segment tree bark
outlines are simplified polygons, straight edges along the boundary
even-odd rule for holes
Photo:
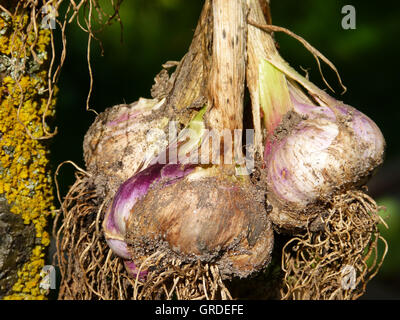
[[[2,4],[0,23],[0,104],[0,298],[9,299],[42,299],[46,297],[47,291],[40,288],[41,278],[40,274],[45,262],[45,256],[50,237],[46,230],[53,206],[52,182],[49,165],[49,146],[40,139],[47,133],[44,117],[54,115],[54,98],[48,103],[48,60],[51,56],[50,38],[51,30],[38,28],[37,35],[30,26],[32,15],[20,6],[17,12],[14,0]],[[25,43],[26,39],[37,39],[37,44]]]

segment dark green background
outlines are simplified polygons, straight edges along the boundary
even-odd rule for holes
[[[327,66],[323,66],[324,75],[336,92],[335,97],[357,108],[377,122],[387,140],[387,152],[385,164],[377,175],[370,183],[370,190],[380,204],[387,206],[388,222],[391,230],[383,232],[390,244],[390,251],[381,272],[370,284],[365,298],[400,298],[400,143],[398,131],[400,127],[399,88],[399,64],[400,14],[399,5],[394,2],[319,0],[271,0],[273,24],[285,27],[301,36],[319,50],[335,64],[348,90],[344,95],[340,95],[341,90],[335,75]],[[187,50],[204,1],[186,0],[124,0],[120,12],[123,24],[123,42],[121,43],[121,29],[118,23],[105,28],[98,36],[104,46],[104,56],[100,56],[100,46],[95,41],[92,45],[92,63],[94,84],[90,107],[100,112],[113,105],[125,102],[130,103],[141,97],[149,98],[154,76],[161,70],[161,64],[169,60],[180,60]],[[59,132],[52,144],[52,162],[54,167],[64,160],[71,160],[83,167],[82,144],[84,134],[95,117],[94,113],[85,111],[86,98],[89,88],[89,76],[86,58],[87,35],[73,23],[67,30],[68,47],[67,58],[60,77],[56,122]],[[325,88],[318,71],[317,65],[311,54],[297,41],[284,34],[277,34],[281,54],[293,66],[308,69],[312,81]],[[356,30],[344,30],[341,26],[342,15],[341,8],[347,4],[353,5],[356,10]],[[63,195],[74,180],[72,167],[64,166],[58,179]]]

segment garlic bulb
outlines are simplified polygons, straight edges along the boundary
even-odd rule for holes
[[[358,110],[335,99],[313,85],[308,80],[295,73],[296,81],[291,78],[293,71],[285,64],[277,64],[279,68],[263,58],[258,58],[257,63],[257,83],[252,85],[253,96],[258,97],[259,105],[263,115],[263,123],[265,131],[264,142],[265,181],[267,188],[267,197],[269,204],[273,207],[270,217],[273,223],[282,229],[306,228],[317,217],[326,214],[327,205],[335,195],[348,189],[356,188],[365,182],[383,161],[385,142],[382,133],[374,122]],[[312,89],[313,93],[304,89],[303,84]],[[314,226],[318,225],[317,220]]]
[[[170,183],[184,176],[194,169],[190,166],[182,167],[179,165],[167,165],[155,164],[134,175],[122,184],[114,196],[112,204],[107,208],[103,224],[103,229],[107,244],[115,254],[124,259],[126,268],[131,275],[136,276],[136,265],[131,259],[132,257],[130,253],[125,239],[126,233],[126,224],[135,204],[146,195],[152,185],[161,180],[162,183]]]
[[[364,182],[373,172],[376,167],[382,163],[385,144],[382,133],[373,121],[365,115],[351,107],[340,103],[333,107],[310,105],[298,102],[292,95],[293,110],[302,116],[298,123],[285,125],[289,128],[290,133],[280,139],[277,135],[265,157],[267,174],[268,199],[273,207],[271,218],[273,222],[283,228],[304,227],[325,209],[322,203],[327,203],[334,194]],[[283,122],[291,122],[285,116]]]
[[[244,277],[266,266],[270,261],[273,242],[273,235],[271,223],[267,217],[263,203],[254,200],[254,187],[245,181],[240,181],[234,176],[228,177],[215,167],[205,169],[191,165],[171,164],[163,165],[155,164],[136,174],[119,188],[112,205],[107,212],[103,225],[108,244],[114,253],[128,261],[133,261],[136,266],[152,253],[159,250],[167,253],[169,258],[191,261],[216,262],[224,276],[234,275]]]
[[[137,102],[127,105],[117,105],[108,109],[99,115],[89,129],[85,136],[83,145],[85,162],[88,170],[95,179],[94,183],[99,194],[103,195],[109,192],[114,193],[121,184],[139,170],[145,161],[155,156],[166,147],[167,143],[166,135],[164,133],[169,123],[169,119],[158,112],[165,100],[148,99],[140,98]]]

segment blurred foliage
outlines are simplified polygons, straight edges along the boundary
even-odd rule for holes
[[[397,98],[399,79],[399,29],[400,14],[399,5],[395,2],[376,3],[371,1],[317,0],[292,1],[288,0],[271,0],[273,24],[285,27],[303,37],[335,64],[348,91],[343,95],[335,74],[327,66],[323,66],[324,75],[336,92],[332,93],[336,98],[356,107],[374,120],[382,130],[387,142],[387,162],[400,156],[400,142],[398,131],[400,115]],[[163,63],[169,60],[180,60],[188,49],[204,1],[170,0],[125,0],[120,7],[120,12],[123,28],[117,22],[104,28],[97,36],[102,43],[104,55],[98,42],[92,42],[91,55],[94,83],[90,107],[100,112],[113,105],[126,102],[130,103],[141,97],[149,97],[154,76],[159,72]],[[65,160],[72,160],[83,168],[82,143],[84,134],[95,117],[94,113],[85,111],[86,98],[89,88],[89,76],[86,58],[87,35],[75,25],[70,25],[67,31],[68,42],[67,57],[59,83],[60,88],[55,125],[59,127],[59,133],[53,141],[52,152],[54,166]],[[386,197],[377,202],[388,207],[390,230],[383,231],[389,242],[390,250],[382,271],[376,278],[398,275],[400,263],[400,252],[396,249],[400,244],[400,211],[399,198]],[[321,87],[325,88],[313,57],[300,43],[284,34],[276,34],[282,56],[302,73],[301,67],[308,70],[311,80]],[[342,15],[341,8],[348,3],[356,8],[356,30],[344,30],[341,26]],[[61,194],[65,194],[68,187],[74,180],[72,167],[64,168],[60,174]]]
[[[382,276],[390,276],[398,273],[400,264],[400,255],[398,250],[396,249],[400,247],[400,200],[393,197],[385,197],[377,200],[378,204],[383,206],[387,209],[380,211],[380,216],[382,216],[389,227],[388,229],[382,225],[380,227],[381,235],[385,238],[389,245],[389,250],[387,256],[383,265],[381,269]]]

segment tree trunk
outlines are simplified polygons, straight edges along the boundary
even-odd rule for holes
[[[54,98],[49,99],[48,82],[48,71],[50,54],[51,29],[42,29],[39,25],[36,35],[34,29],[29,29],[31,14],[20,8],[14,13],[17,4],[12,1],[0,8],[0,204],[0,299],[44,299],[48,291],[40,288],[42,277],[40,273],[44,265],[46,249],[51,241],[46,229],[53,207],[52,181],[49,168],[49,154],[48,143],[42,138],[47,135],[49,129],[45,123],[45,117],[54,115]],[[29,42],[36,38],[36,43]]]

